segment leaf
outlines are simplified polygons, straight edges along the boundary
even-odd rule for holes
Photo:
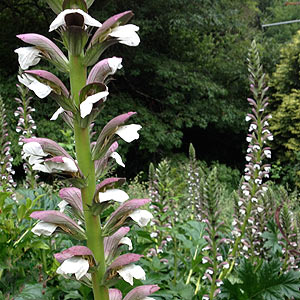
[[[24,300],[41,299],[45,299],[45,298],[42,292],[43,292],[43,289],[42,284],[26,284],[24,288],[20,294],[14,299],[17,300]]]

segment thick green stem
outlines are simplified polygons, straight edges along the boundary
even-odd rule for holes
[[[81,128],[79,122],[79,116],[75,116],[74,121],[74,130],[76,154],[79,167],[86,179],[87,186],[81,189],[81,193],[84,212],[87,241],[87,245],[93,253],[97,264],[97,270],[92,275],[93,291],[95,300],[109,300],[108,288],[102,285],[103,278],[106,270],[103,239],[100,220],[99,216],[94,216],[88,206],[92,204],[96,183],[94,163],[92,160],[90,144],[89,128]],[[70,68],[70,78],[71,92],[74,102],[77,107],[80,105],[79,92],[86,84],[86,68],[82,63],[82,57],[69,54]]]

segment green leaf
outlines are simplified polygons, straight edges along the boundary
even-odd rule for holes
[[[24,300],[41,299],[45,299],[45,297],[43,294],[43,289],[42,284],[26,284],[21,293],[16,297],[15,296],[15,300]]]

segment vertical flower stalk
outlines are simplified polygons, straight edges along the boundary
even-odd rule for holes
[[[270,165],[265,163],[264,160],[271,157],[271,148],[266,144],[274,138],[268,128],[269,126],[268,120],[272,117],[265,112],[268,105],[268,98],[265,96],[268,89],[265,80],[265,74],[263,73],[259,55],[255,41],[253,41],[250,48],[248,58],[248,64],[250,88],[254,98],[247,98],[251,108],[251,113],[247,114],[246,121],[250,122],[249,131],[247,138],[248,146],[246,158],[246,162],[244,180],[240,188],[237,209],[233,223],[235,240],[230,251],[231,262],[230,269],[225,271],[221,275],[221,279],[229,275],[235,263],[236,258],[241,254],[251,255],[252,259],[256,256],[259,257],[261,247],[257,247],[262,233],[259,229],[258,224],[259,220],[264,213],[264,208],[262,204],[262,197],[268,189],[263,180],[269,177]]]
[[[0,186],[3,191],[8,191],[13,193],[13,191],[17,184],[16,183],[13,178],[15,172],[12,167],[13,158],[10,153],[10,146],[11,142],[9,141],[9,137],[7,127],[6,116],[6,112],[2,97],[0,95],[0,128],[1,132],[0,139],[1,148],[0,157],[0,165],[1,171]],[[14,194],[12,194],[13,199],[16,199]]]
[[[58,174],[73,185],[62,189],[59,193],[61,200],[58,210],[32,212],[31,217],[39,221],[32,230],[35,234],[49,236],[58,231],[69,235],[80,243],[84,242],[87,246],[77,245],[56,254],[55,257],[61,265],[57,270],[59,274],[72,277],[93,288],[94,300],[122,299],[122,294],[118,289],[108,289],[121,279],[133,285],[134,279],[144,280],[146,275],[143,269],[135,263],[143,256],[132,253],[120,254],[127,248],[132,249],[131,240],[125,236],[130,229],[126,226],[134,222],[145,227],[153,216],[141,207],[149,202],[149,199],[129,199],[128,195],[117,187],[124,182],[123,178],[103,178],[113,161],[124,167],[121,156],[116,152],[119,138],[129,143],[139,138],[140,125],[136,124],[124,125],[136,112],[129,112],[116,117],[106,124],[96,139],[92,141],[91,127],[104,105],[109,94],[107,85],[110,80],[109,76],[115,74],[121,67],[122,58],[114,57],[97,61],[105,49],[114,44],[121,43],[130,46],[137,46],[140,40],[136,32],[140,28],[131,24],[126,24],[133,15],[130,10],[111,17],[102,24],[88,15],[87,11],[93,1],[64,1],[63,5],[58,1],[49,1],[50,7],[58,14],[50,26],[50,31],[58,29],[64,45],[68,52],[66,56],[51,40],[37,34],[22,34],[17,37],[34,46],[21,48],[14,51],[18,54],[20,66],[24,71],[18,78],[20,82],[29,88],[40,98],[53,97],[59,107],[50,120],[55,120],[60,116],[74,131],[76,157],[74,158],[57,143],[46,138],[24,138],[23,155],[36,171]],[[69,75],[70,92],[58,77],[46,70],[27,70],[38,63],[41,58],[47,60],[61,71]],[[145,299],[160,288],[155,285],[147,285],[132,289],[123,300]],[[107,209],[117,202],[116,208],[111,214]],[[89,40],[92,27],[98,28]]]
[[[32,98],[28,96],[29,89],[22,85],[17,85],[18,92],[19,90],[20,97],[15,99],[18,104],[17,110],[14,113],[15,117],[18,117],[18,121],[16,129],[16,132],[19,133],[19,138],[18,143],[21,147],[23,144],[23,140],[26,138],[35,137],[33,133],[36,129],[36,125],[31,115],[31,113],[36,110],[30,106],[30,102]],[[23,162],[23,167],[26,175],[25,184],[26,187],[35,188],[36,186],[36,180],[40,177],[36,173],[32,168],[28,161]],[[22,157],[24,155],[23,150],[21,153]]]

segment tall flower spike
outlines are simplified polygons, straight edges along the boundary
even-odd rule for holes
[[[268,105],[268,99],[266,96],[267,89],[265,79],[265,74],[263,74],[260,58],[255,41],[253,41],[250,48],[248,58],[248,64],[250,87],[253,97],[247,99],[251,107],[251,113],[247,114],[246,121],[250,122],[249,131],[247,138],[249,144],[247,150],[245,170],[244,181],[240,187],[239,196],[237,203],[234,224],[235,241],[231,250],[231,256],[232,260],[230,269],[222,274],[221,279],[232,271],[236,258],[240,255],[247,255],[248,249],[259,257],[263,250],[261,233],[257,225],[262,218],[267,222],[266,218],[263,218],[264,212],[262,205],[263,197],[267,189],[267,187],[263,181],[269,177],[270,165],[264,163],[263,161],[271,156],[271,151],[267,144],[273,137],[268,128],[268,121],[271,117],[265,110]],[[252,226],[245,226],[249,223]]]
[[[14,114],[17,117],[19,117],[16,132],[20,134],[19,137],[19,145],[22,146],[24,138],[29,138],[34,137],[33,132],[36,128],[36,125],[31,115],[31,113],[36,110],[30,106],[30,102],[32,98],[27,96],[29,90],[22,85],[17,85],[18,90],[21,98],[15,98],[15,99],[19,106],[18,105],[17,109]],[[25,182],[26,186],[33,188],[36,186],[36,181],[39,176],[34,171],[28,161],[25,160],[23,167],[25,171],[26,177]],[[24,153],[22,150],[21,154],[24,155]]]
[[[15,173],[12,167],[12,163],[13,159],[10,153],[10,144],[7,127],[6,116],[6,112],[2,97],[0,96],[0,130],[1,132],[0,139],[1,150],[0,155],[0,186],[2,191],[6,191],[13,192],[15,186],[16,188],[16,183],[13,178],[13,176]],[[15,196],[13,193],[12,196],[15,200]]]

